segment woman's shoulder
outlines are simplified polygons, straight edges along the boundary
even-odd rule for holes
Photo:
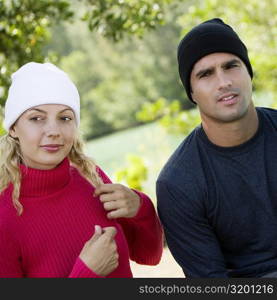
[[[87,181],[81,173],[79,169],[75,166],[71,165],[70,168],[70,170],[71,176],[74,181],[74,182],[78,182],[80,183],[84,181]],[[111,179],[109,177],[106,173],[100,166],[96,165],[96,171],[97,173],[100,177],[104,183],[112,183]]]

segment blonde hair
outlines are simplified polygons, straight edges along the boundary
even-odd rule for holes
[[[15,207],[19,216],[23,213],[23,207],[19,200],[20,194],[21,177],[20,168],[20,163],[24,162],[19,143],[18,139],[12,137],[8,134],[4,134],[0,139],[0,195],[11,183],[13,186],[12,199],[14,207]],[[97,186],[103,182],[97,172],[95,162],[90,158],[84,154],[83,147],[83,142],[79,136],[74,141],[73,145],[68,156],[71,163],[73,165],[77,168],[82,176],[89,181],[92,185]]]

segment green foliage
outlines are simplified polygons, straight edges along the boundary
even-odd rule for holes
[[[149,102],[147,102],[143,103],[141,110],[136,113],[136,117],[139,121],[146,122],[152,121],[157,119],[168,113],[170,113],[170,105],[167,105],[167,100],[164,98],[159,98],[158,100],[153,103]]]
[[[121,168],[116,171],[115,174],[115,180],[118,182],[122,182],[126,184],[130,187],[138,190],[142,190],[142,186],[143,182],[147,179],[148,171],[143,160],[140,156],[128,154],[127,157],[128,164],[125,168]]]
[[[81,97],[81,111],[82,129],[86,140],[137,125],[141,122],[136,119],[135,115],[146,101],[153,102],[161,95],[166,99],[183,98],[185,104],[185,92],[179,81],[177,69],[176,53],[172,49],[172,41],[176,44],[179,37],[179,28],[174,25],[176,15],[172,13],[168,24],[158,29],[154,32],[149,32],[141,39],[136,38],[123,40],[119,43],[115,43],[96,34],[92,36],[90,31],[85,28],[83,23],[75,21],[74,26],[58,27],[54,29],[53,42],[63,40],[66,35],[66,39],[63,42],[67,49],[72,49],[69,53],[63,56],[58,65],[68,73],[78,87]],[[54,43],[52,50],[58,49]],[[176,71],[167,72],[172,69]]]
[[[92,39],[90,45],[98,44],[88,56],[86,51],[74,51],[68,56],[63,58],[60,63],[61,67],[70,74],[72,78],[78,87],[81,97],[81,105],[82,127],[84,133],[84,137],[88,139],[114,131],[136,125],[138,123],[134,116],[135,112],[138,110],[145,99],[155,99],[157,95],[156,91],[152,96],[153,88],[146,85],[150,84],[144,81],[140,66],[134,62],[132,70],[128,71],[131,60],[130,55],[122,56],[121,51],[116,51],[112,45],[108,42],[100,38],[97,40]]]
[[[188,110],[182,110],[180,101],[175,100],[168,104],[165,98],[159,98],[156,102],[152,103],[145,103],[140,111],[135,115],[139,120],[145,122],[154,120],[159,119],[160,124],[166,128],[169,132],[174,133],[186,135],[201,122],[199,113],[196,108]]]
[[[10,83],[10,75],[23,64],[31,60],[40,62],[44,60],[44,57],[42,53],[42,48],[49,37],[48,29],[53,23],[61,21],[67,20],[73,15],[69,8],[69,4],[65,1],[47,0],[26,0],[22,1],[16,0],[0,0],[0,86],[0,105],[3,105],[7,96],[7,89]]]
[[[181,133],[185,136],[189,134],[195,127],[199,125],[201,121],[199,113],[197,109],[189,109],[191,110],[187,110],[172,112],[164,116],[160,121],[163,126],[168,129],[169,132],[176,133]]]
[[[163,6],[171,1],[167,0],[120,0],[116,1],[112,0],[98,0],[93,1],[89,0],[84,0],[88,4],[88,8],[82,18],[82,19],[88,22],[90,30],[98,30],[103,36],[111,38],[115,41],[122,39],[125,34],[142,36],[145,32],[146,29],[152,29],[156,27],[156,25],[163,23]]]

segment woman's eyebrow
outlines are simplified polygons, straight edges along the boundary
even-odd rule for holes
[[[68,110],[72,112],[73,114],[73,110],[69,108],[67,108],[62,110],[58,113],[61,113]]]
[[[32,108],[27,110],[30,111],[28,112],[35,111],[43,113],[47,113],[48,112],[41,109],[36,108]],[[64,109],[58,112],[59,113],[61,113],[68,110],[72,112],[73,112],[73,110],[69,108],[65,108],[67,109]]]
[[[30,112],[34,110],[34,111],[43,112],[41,113],[46,113],[46,111],[36,108],[33,108],[26,110]]]

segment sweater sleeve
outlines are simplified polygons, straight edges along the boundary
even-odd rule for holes
[[[177,262],[182,268],[187,278],[207,278],[211,277],[224,278],[228,276],[224,258],[219,243],[213,230],[207,219],[203,205],[199,198],[199,194],[193,183],[187,184],[182,186],[182,190],[177,186],[170,185],[166,182],[158,180],[156,188],[158,203],[158,212],[164,228],[166,240],[169,248],[173,256]]]
[[[78,257],[69,276],[69,278],[104,278],[104,277],[99,275],[94,272],[89,268],[86,265],[81,259],[82,258]]]
[[[130,255],[130,259],[140,264],[151,265],[155,265],[159,263],[162,255],[163,247],[163,232],[161,224],[152,202],[148,196],[143,193],[136,190],[132,189],[140,197],[141,203],[139,210],[135,216],[131,218],[118,218],[117,221],[122,227],[126,238],[128,243]],[[105,173],[99,168],[98,171],[105,184],[106,183],[111,183],[111,181]]]

